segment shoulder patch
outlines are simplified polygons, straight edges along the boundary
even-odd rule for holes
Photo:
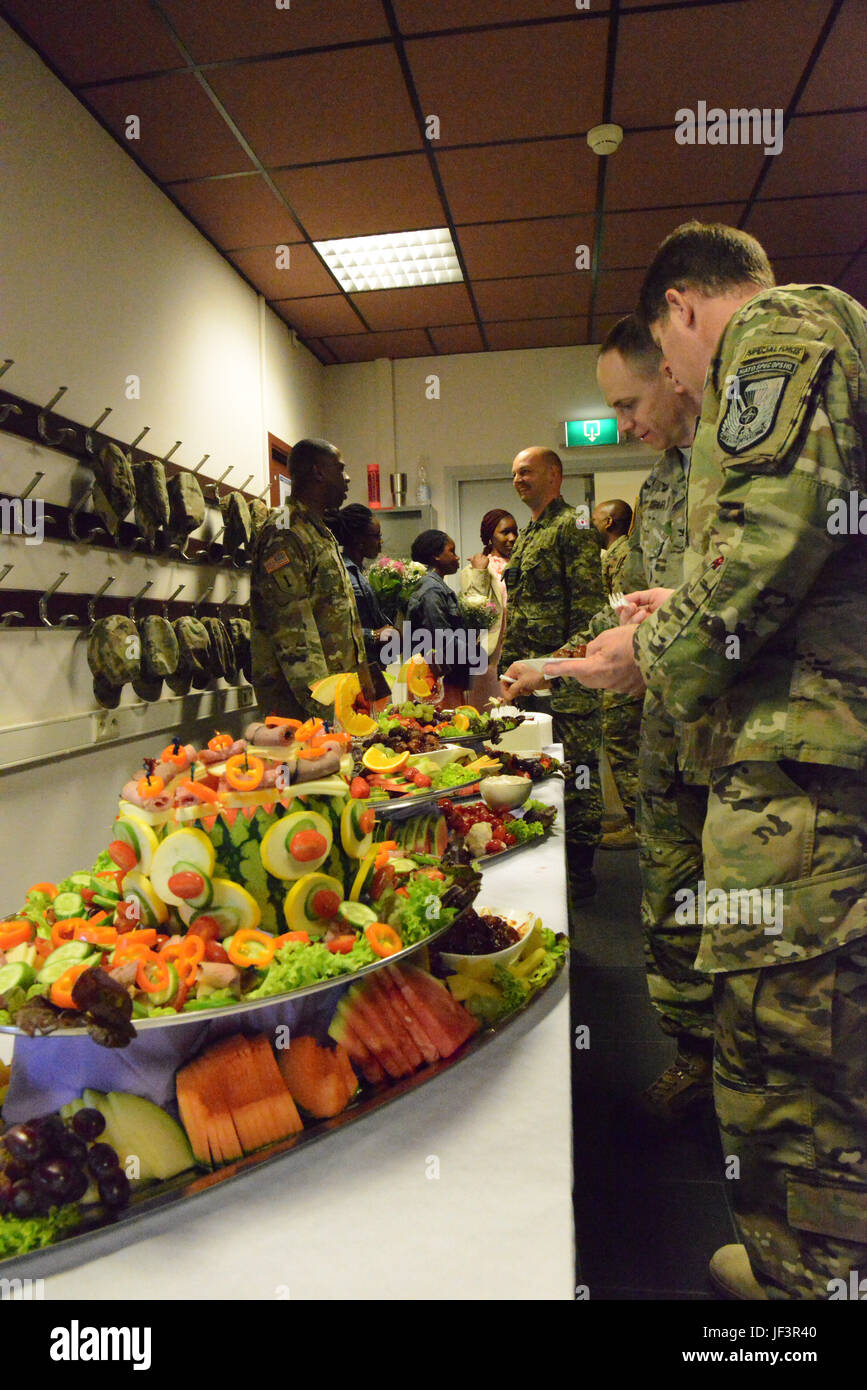
[[[264,561],[263,567],[268,574],[272,574],[290,563],[289,557],[287,555],[285,550],[280,550],[275,552]]]
[[[736,373],[728,379],[726,385],[727,407],[720,423],[717,437],[720,445],[728,454],[737,455],[749,451],[772,433],[788,385],[806,356],[806,349],[799,345],[783,346],[763,344],[747,349],[740,361]]]

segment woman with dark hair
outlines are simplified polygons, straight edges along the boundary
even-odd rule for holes
[[[363,571],[364,561],[377,558],[381,550],[382,543],[380,522],[369,508],[360,504],[349,504],[336,513],[329,515],[327,521],[341,548],[344,562],[350,578],[363,631],[367,661],[381,670],[381,642],[397,635],[395,629],[389,625],[376,595]]]
[[[482,518],[480,532],[483,548],[461,572],[460,580],[462,596],[470,599],[494,602],[498,611],[498,616],[491,628],[485,633],[483,641],[488,654],[488,668],[484,673],[473,676],[470,683],[469,703],[482,710],[490,698],[501,696],[497,672],[497,667],[506,627],[506,606],[507,596],[503,573],[508,564],[518,536],[518,524],[514,516],[505,509],[496,508],[487,512]]]
[[[442,676],[445,689],[443,705],[450,707],[465,703],[472,667],[477,667],[480,652],[486,658],[480,639],[482,634],[461,615],[456,595],[444,581],[446,575],[455,574],[460,566],[453,539],[440,530],[427,530],[415,538],[411,550],[411,558],[426,565],[429,570],[409,599],[407,618],[412,630],[412,651],[419,652],[423,633],[427,644],[424,652],[436,675]]]

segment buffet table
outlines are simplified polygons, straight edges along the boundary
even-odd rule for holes
[[[282,1161],[119,1231],[103,1231],[87,1239],[87,1263],[61,1246],[28,1257],[26,1274],[45,1278],[45,1296],[50,1299],[447,1299],[573,1298],[574,1280],[571,1154],[570,1040],[567,970],[537,1003],[480,1051],[409,1094]],[[561,814],[549,840],[486,866],[480,904],[536,911],[554,932],[568,932],[562,816],[563,782],[550,778],[533,790],[538,799],[557,806]]]

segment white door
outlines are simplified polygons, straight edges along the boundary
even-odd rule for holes
[[[527,508],[518,498],[513,488],[510,471],[504,471],[502,477],[495,476],[471,480],[461,480],[458,485],[459,518],[454,540],[463,565],[469,562],[471,556],[481,551],[480,521],[487,511],[496,508],[508,509],[515,517],[521,530],[531,518]],[[591,475],[565,474],[563,481],[562,496],[571,505],[589,504],[592,500]]]

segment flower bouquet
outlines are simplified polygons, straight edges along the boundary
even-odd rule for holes
[[[489,629],[494,626],[498,616],[498,607],[493,601],[469,595],[461,595],[458,599],[458,606],[463,617],[477,629]]]
[[[391,622],[397,621],[399,612],[405,609],[411,595],[426,573],[426,567],[419,562],[396,559],[381,555],[369,569],[367,576],[372,588],[379,598],[383,610]]]

